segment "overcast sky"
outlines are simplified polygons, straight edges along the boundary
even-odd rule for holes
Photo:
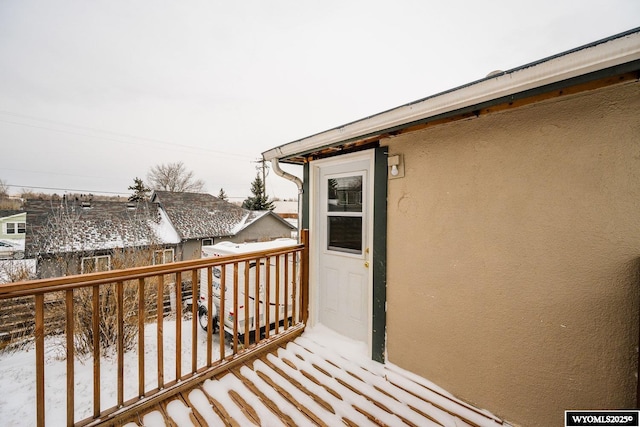
[[[263,151],[481,78],[495,69],[506,70],[640,26],[640,0],[433,1],[419,0],[358,1],[340,0],[188,0],[76,1],[65,0],[0,0],[0,176],[14,194],[29,186],[43,192],[106,192],[126,194],[135,177],[145,178],[152,165],[180,161],[206,183],[206,190],[216,196],[222,187],[228,195],[242,199],[248,196],[257,161]],[[266,182],[269,195],[284,198],[296,196],[295,185],[271,174]]]

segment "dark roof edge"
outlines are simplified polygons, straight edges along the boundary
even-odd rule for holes
[[[398,113],[403,110],[410,110],[415,106],[422,106],[434,100],[455,94],[457,92],[475,90],[474,86],[491,83],[493,87],[484,90],[498,92],[504,85],[492,83],[505,80],[503,76],[509,76],[550,62],[559,59],[627,37],[640,35],[640,26],[633,29],[554,55],[496,74],[492,74],[484,78],[413,101],[355,121],[278,146],[262,153],[264,158],[268,160],[277,158],[284,162],[289,158],[311,152],[320,148],[325,148],[337,145],[338,141],[343,143],[376,135],[382,132],[430,120],[434,117],[455,112],[458,114],[461,109],[454,109],[438,114],[434,114],[414,120],[407,120],[395,125],[376,129],[369,132],[350,132],[353,136],[342,139],[336,134],[345,133],[346,129]],[[620,72],[620,66],[631,63],[630,69],[637,70],[637,59],[596,70],[605,72],[600,73],[589,71],[563,79],[557,79],[551,83],[541,84],[522,90],[510,93],[506,96],[519,96],[536,89],[546,89],[555,84],[566,85],[583,76],[588,76],[593,79],[606,74],[606,70]],[[602,52],[593,53],[595,65],[589,64],[584,65],[585,68],[597,66],[597,61],[607,62],[601,58]],[[466,106],[462,109],[477,109],[479,105],[485,104],[491,101],[485,101]],[[625,46],[634,58],[638,57],[637,53],[638,47],[634,44],[631,49]],[[571,64],[561,64],[555,67],[562,71]],[[554,69],[546,72],[552,75],[551,71],[560,74],[558,70]],[[530,86],[536,83],[533,78],[531,82],[525,81]],[[503,99],[505,96],[497,96],[493,100]],[[320,140],[324,139],[328,140],[323,144]],[[297,150],[296,145],[302,146]]]

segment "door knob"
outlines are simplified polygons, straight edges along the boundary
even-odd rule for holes
[[[370,262],[366,261],[365,260],[364,265],[366,268],[369,268],[369,263]]]

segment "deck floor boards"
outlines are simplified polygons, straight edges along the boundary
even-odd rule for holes
[[[399,369],[380,364],[370,365],[352,361],[349,357],[308,338],[304,334],[285,345],[276,346],[269,352],[260,354],[254,359],[232,368],[139,414],[132,414],[124,424],[131,426],[157,425],[160,419],[169,427],[198,426],[243,427],[248,425],[319,426],[448,426],[456,427],[473,426],[499,426],[503,424],[498,418],[458,400],[417,377],[406,375]]]

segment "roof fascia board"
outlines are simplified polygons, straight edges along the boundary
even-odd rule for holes
[[[566,80],[536,87],[528,90],[504,96],[455,110],[451,110],[441,114],[432,115],[424,119],[405,123],[401,125],[383,130],[386,133],[391,133],[417,125],[470,113],[475,113],[501,104],[510,103],[539,95],[564,89],[572,86],[590,82],[602,78],[610,77],[616,75],[621,75],[630,72],[637,72],[640,68],[640,60],[637,60],[621,65],[579,76]],[[377,132],[367,136],[379,135],[381,132]]]
[[[22,212],[6,216],[0,217],[0,220],[4,220],[17,218],[18,217],[25,216],[26,218],[26,211],[24,212]]]
[[[536,62],[438,94],[305,138],[274,148],[263,153],[263,157],[268,161],[275,158],[281,159],[305,153],[351,140],[393,129],[399,129],[410,123],[417,123],[432,117],[439,116],[521,93],[525,93],[534,89],[568,81],[577,77],[636,61],[640,59],[640,28],[613,37]]]

